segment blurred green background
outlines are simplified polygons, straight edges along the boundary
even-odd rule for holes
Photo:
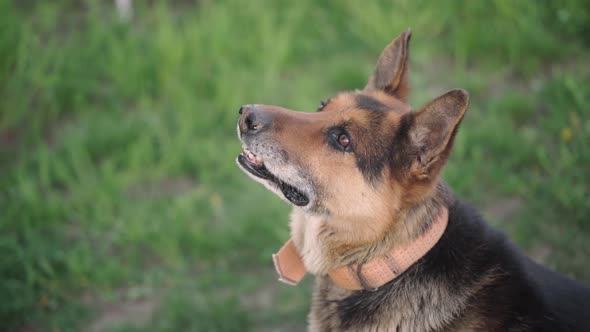
[[[413,28],[411,59],[412,105],[417,108],[448,89],[462,87],[471,93],[471,103],[444,177],[461,197],[476,204],[490,221],[506,231],[535,259],[586,283],[590,282],[590,57],[590,2],[582,0],[550,1],[266,1],[262,0],[192,1],[135,1],[133,17],[121,20],[113,1],[0,1],[0,331],[303,331],[310,298],[310,278],[296,288],[276,283],[270,255],[288,238],[288,206],[241,173],[233,161],[241,149],[235,134],[238,107],[247,103],[278,104],[292,109],[314,111],[318,103],[338,91],[363,87],[382,48],[406,28]]]

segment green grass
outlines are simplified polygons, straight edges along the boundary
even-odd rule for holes
[[[240,173],[233,160],[241,148],[234,134],[239,105],[253,102],[279,104],[293,109],[313,111],[318,102],[338,91],[363,87],[381,49],[407,27],[412,27],[412,105],[417,108],[449,88],[462,87],[471,92],[471,104],[444,177],[460,195],[480,206],[488,217],[534,255],[560,271],[590,283],[590,222],[590,122],[589,3],[573,0],[540,6],[538,1],[452,2],[404,1],[302,1],[283,3],[272,1],[136,1],[136,14],[129,23],[119,20],[110,1],[0,2],[0,299],[0,322],[6,330],[36,329],[51,331],[187,331],[302,330],[309,303],[309,283],[292,289],[275,283],[270,256],[288,236],[288,206]],[[132,311],[143,303],[152,309],[133,315]],[[502,203],[516,202],[507,217]]]

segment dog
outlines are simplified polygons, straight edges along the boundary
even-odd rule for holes
[[[441,178],[441,172],[451,152],[458,129],[470,103],[468,93],[461,89],[450,90],[414,112],[408,104],[409,84],[409,45],[411,34],[409,28],[385,48],[363,90],[339,93],[320,104],[316,112],[297,112],[275,106],[252,104],[241,106],[237,130],[244,149],[236,161],[244,172],[293,206],[290,224],[291,238],[274,257],[280,280],[294,285],[308,272],[316,278],[308,321],[311,331],[590,331],[590,289],[536,263],[524,255],[500,232],[494,229],[471,207],[457,198]]]

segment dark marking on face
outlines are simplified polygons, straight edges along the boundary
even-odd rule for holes
[[[390,109],[389,108],[389,107],[378,100],[370,96],[362,94],[357,94],[355,97],[355,101],[357,105],[358,108],[366,110],[384,112]]]
[[[419,151],[418,147],[412,144],[409,135],[410,130],[414,123],[414,113],[408,113],[403,115],[401,119],[393,141],[395,146],[393,147],[391,157],[391,171],[393,176],[399,180],[401,180],[408,171],[411,166],[413,161],[417,158]]]
[[[367,180],[372,183],[376,183],[381,177],[383,169],[387,164],[391,157],[392,143],[392,138],[393,134],[383,124],[387,116],[385,112],[377,111],[372,110],[366,113],[368,124],[359,128],[357,134],[359,143],[355,145],[356,161],[357,166]]]

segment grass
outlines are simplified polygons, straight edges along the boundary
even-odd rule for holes
[[[362,88],[381,49],[405,28],[412,27],[412,105],[417,108],[447,89],[459,86],[471,91],[471,104],[444,177],[461,196],[481,207],[485,214],[529,252],[553,268],[589,283],[590,216],[590,84],[588,2],[571,0],[543,6],[534,1],[459,2],[393,1],[300,1],[280,4],[273,1],[136,1],[136,15],[128,22],[119,20],[110,2],[92,1],[15,2],[0,0],[0,253],[0,299],[0,321],[7,330],[88,331],[187,331],[302,330],[309,303],[309,281],[295,289],[276,284],[270,256],[288,236],[286,205],[239,172],[233,161],[240,148],[234,132],[239,105],[252,102],[278,104],[294,109],[313,111],[319,101],[340,90]],[[137,306],[151,309],[133,315]]]

